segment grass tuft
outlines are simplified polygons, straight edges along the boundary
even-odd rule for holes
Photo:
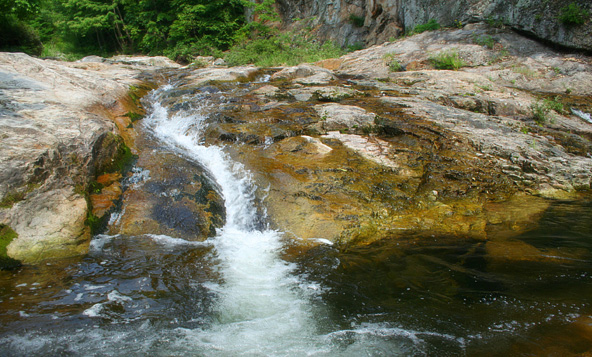
[[[458,52],[452,50],[450,51],[444,51],[437,54],[429,58],[430,62],[433,64],[436,69],[449,70],[457,70],[467,65],[465,61],[459,57]]]
[[[414,27],[412,31],[409,33],[410,35],[422,33],[428,31],[432,31],[437,30],[441,28],[441,25],[434,19],[430,19],[427,23],[418,25]]]

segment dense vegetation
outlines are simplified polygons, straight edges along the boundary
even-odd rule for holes
[[[3,16],[14,34],[12,43],[3,40],[4,47],[20,47],[27,52],[35,54],[54,55],[60,52],[78,54],[144,53],[149,54],[163,54],[173,57],[181,57],[193,53],[203,53],[227,49],[233,44],[235,35],[245,24],[244,17],[246,1],[240,0],[0,0]],[[39,46],[30,46],[31,41],[39,42]]]
[[[182,62],[190,62],[195,55],[213,55],[222,56],[222,52],[232,48],[231,52],[226,54],[228,61],[234,64],[253,63],[269,65],[315,60],[330,56],[339,55],[343,52],[331,43],[324,44],[308,41],[305,34],[281,34],[271,25],[279,23],[279,17],[275,9],[274,0],[253,1],[247,0],[0,0],[0,51],[21,51],[34,55],[67,59],[74,59],[91,54],[107,56],[115,54],[135,54],[164,55]]]

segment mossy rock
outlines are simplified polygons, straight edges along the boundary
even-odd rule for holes
[[[0,270],[7,270],[17,268],[22,264],[17,260],[10,258],[7,254],[7,247],[14,239],[18,237],[17,233],[7,225],[0,224]]]

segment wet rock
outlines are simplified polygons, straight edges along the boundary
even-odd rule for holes
[[[307,64],[303,64],[298,66],[290,67],[285,68],[275,73],[271,77],[272,80],[295,80],[297,83],[309,85],[325,85],[336,78],[330,70],[316,66]]]
[[[576,187],[590,187],[590,177],[587,173],[592,169],[592,161],[587,157],[571,155],[560,145],[544,136],[538,136],[534,137],[521,131],[522,125],[520,121],[505,117],[492,116],[464,111],[431,102],[413,98],[399,98],[383,97],[383,101],[403,108],[404,112],[434,121],[439,125],[466,138],[484,154],[489,155],[497,161],[500,166],[508,166],[518,165],[513,175],[506,171],[518,185],[525,186],[532,182],[536,183],[534,190],[542,195],[553,196],[553,189],[558,188],[566,192],[574,192]]]
[[[389,147],[389,143],[373,136],[365,136],[350,134],[343,134],[337,131],[333,131],[323,136],[325,138],[336,139],[343,143],[347,147],[362,155],[362,156],[379,164],[393,168],[397,168],[399,166],[394,161],[390,159]]]
[[[321,120],[320,125],[323,131],[333,131],[346,130],[356,131],[370,130],[374,125],[376,114],[368,112],[362,108],[355,106],[344,105],[333,103],[329,103],[327,104],[314,105],[314,108]]]
[[[9,222],[10,226],[18,233],[18,238],[12,241],[7,248],[8,256],[27,264],[34,263],[44,260],[71,256],[86,253],[90,239],[90,231],[85,224],[87,208],[87,204],[85,198],[74,191],[73,187],[67,187],[62,189],[56,189],[49,191],[34,191],[22,201],[14,205],[8,212],[3,212],[3,222]],[[27,214],[21,212],[32,212]]]
[[[189,240],[203,240],[215,234],[215,229],[222,227],[225,220],[224,202],[202,168],[191,162],[171,153],[159,152],[145,149],[153,145],[150,138],[141,136],[139,143],[141,152],[136,165],[145,173],[143,180],[129,187],[123,195],[123,203],[122,212],[115,223],[110,226],[110,233],[115,234],[137,235],[148,234],[162,234],[177,238],[183,238]]]
[[[338,102],[362,94],[361,92],[350,88],[335,86],[331,86],[327,87],[307,87],[295,88],[288,90],[288,93],[298,101],[303,101],[316,100],[326,102]]]
[[[486,248],[487,258],[490,264],[490,269],[503,269],[503,265],[512,262],[535,262],[560,263],[566,260],[583,259],[586,253],[585,250],[572,249],[571,251],[556,249],[539,249],[529,244],[519,240],[504,240],[500,241],[491,241],[486,243]]]
[[[262,95],[266,97],[274,98],[277,97],[280,92],[280,88],[270,85],[266,85],[264,86],[259,88],[253,91],[253,94]]]
[[[326,85],[328,84],[335,79],[335,77],[332,73],[326,72],[319,72],[307,77],[294,79],[294,82],[305,85]]]

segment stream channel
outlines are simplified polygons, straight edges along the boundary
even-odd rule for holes
[[[524,260],[495,265],[487,262],[483,247],[468,240],[442,244],[436,239],[401,248],[395,239],[343,250],[319,238],[312,247],[268,227],[263,201],[258,201],[249,171],[230,157],[223,147],[203,144],[204,121],[219,106],[232,99],[230,93],[203,90],[189,94],[183,104],[167,106],[165,98],[178,94],[174,83],[159,87],[144,99],[149,114],[134,125],[152,142],[153,150],[172,154],[204,172],[225,202],[225,223],[205,242],[158,234],[98,234],[92,240],[88,255],[0,273],[0,356],[65,355],[261,356],[382,356],[565,355],[575,355],[592,349],[592,255],[592,202],[554,202],[541,219],[539,227],[516,238],[540,248],[580,250],[579,259],[560,259],[554,263]],[[136,164],[124,184],[129,188],[150,184],[150,172]],[[130,203],[124,200],[105,231],[111,232]],[[175,180],[158,187],[160,195],[172,195]]]

